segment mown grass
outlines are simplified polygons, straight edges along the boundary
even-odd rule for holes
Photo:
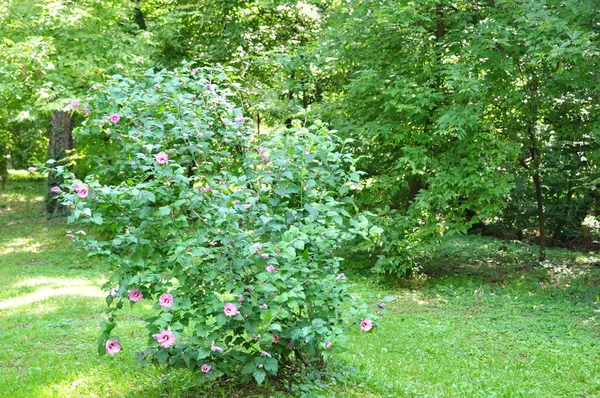
[[[375,296],[394,295],[396,299],[371,333],[362,333],[356,326],[349,334],[348,351],[338,355],[352,367],[342,380],[331,384],[314,386],[312,395],[345,397],[600,397],[600,325],[598,318],[600,295],[600,259],[593,253],[584,254],[550,249],[548,262],[542,266],[536,265],[536,249],[526,245],[473,237],[454,240],[442,246],[434,258],[422,266],[427,278],[390,285],[381,283],[370,277],[351,275],[356,293],[375,303]],[[124,350],[116,358],[98,356],[96,349],[98,326],[103,317],[105,295],[99,288],[108,274],[103,264],[72,250],[70,241],[64,237],[66,228],[63,220],[46,220],[41,212],[44,186],[26,174],[13,172],[6,191],[0,194],[0,397],[150,397],[259,396],[285,395],[268,388],[241,388],[234,386],[196,386],[194,375],[184,370],[170,370],[137,364],[133,353],[146,345],[147,337],[143,319],[150,314],[150,307],[138,304],[122,313],[118,331]]]

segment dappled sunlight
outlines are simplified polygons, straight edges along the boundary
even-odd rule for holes
[[[55,287],[65,287],[86,286],[90,286],[90,281],[86,279],[76,278],[63,278],[41,277],[37,277],[35,278],[29,278],[19,282],[12,284],[11,287],[15,288],[36,286],[41,285],[45,285],[47,288],[49,284]]]
[[[104,297],[106,294],[96,287],[88,284],[86,285],[75,286],[55,288],[44,286],[31,293],[1,301],[0,302],[0,310],[10,308],[19,307],[35,303],[36,302],[42,301],[48,298],[58,296],[74,296],[97,297]]]
[[[3,255],[15,253],[21,253],[25,252],[32,253],[40,253],[46,247],[42,243],[36,242],[31,238],[16,238],[6,242],[4,242],[0,248],[0,255]]]

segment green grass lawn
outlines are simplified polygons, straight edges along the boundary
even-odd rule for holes
[[[343,380],[320,388],[314,395],[344,397],[600,397],[600,287],[600,258],[590,254],[550,250],[548,263],[543,267],[535,266],[536,249],[526,245],[473,237],[452,240],[441,247],[435,257],[423,266],[426,279],[393,285],[377,283],[375,279],[347,273],[358,295],[393,295],[397,299],[388,305],[387,314],[370,333],[361,333],[356,326],[349,334],[348,350],[339,356],[353,368]],[[134,352],[144,347],[147,340],[143,319],[151,313],[150,306],[137,305],[120,315],[119,334],[124,350],[115,358],[98,356],[96,346],[105,303],[101,286],[108,273],[101,263],[72,250],[70,241],[65,238],[66,225],[63,220],[46,220],[41,213],[45,185],[24,173],[13,172],[6,191],[0,195],[0,397],[141,397],[264,396],[277,395],[267,388],[238,391],[233,387],[211,387],[208,391],[194,385],[195,376],[184,370],[168,370],[136,363]]]

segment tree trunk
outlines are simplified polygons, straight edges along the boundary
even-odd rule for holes
[[[528,134],[530,139],[531,145],[529,148],[533,166],[532,175],[535,187],[538,216],[540,253],[539,251],[539,261],[542,262],[546,260],[546,240],[545,221],[543,203],[543,198],[540,173],[540,167],[541,161],[537,143],[533,126],[531,124],[528,128]]]
[[[7,157],[8,153],[7,148],[4,144],[0,143],[0,187],[3,191],[5,189],[6,183],[8,179],[8,159]]]
[[[72,128],[72,119],[70,114],[64,111],[55,111],[51,118],[51,123],[48,153],[48,158],[56,160],[55,166],[66,164],[65,159],[68,151],[73,149]],[[54,197],[56,195],[49,191],[46,200],[46,210],[49,216],[65,214],[64,206],[60,205]],[[48,175],[48,187],[59,186],[63,183],[63,179],[51,171]]]
[[[543,205],[543,199],[541,183],[539,172],[535,171],[537,172],[533,175],[534,185],[535,183],[536,197],[538,214],[539,230],[539,235],[540,239],[539,241],[540,247],[539,260],[540,262],[545,261],[546,257],[546,242],[545,221]]]

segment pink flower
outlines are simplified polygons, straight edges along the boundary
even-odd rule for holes
[[[226,316],[235,316],[240,314],[235,304],[231,303],[228,303],[224,305],[224,312]]]
[[[159,152],[155,157],[156,160],[158,164],[163,165],[167,163],[168,159],[168,155],[164,152]]]
[[[86,115],[90,115],[91,114],[91,110],[86,106],[84,108],[84,112]]]
[[[80,190],[83,185],[78,183],[74,183],[73,186],[74,191],[77,192]]]
[[[164,348],[168,348],[174,345],[176,341],[174,334],[169,330],[164,330],[162,331],[161,332],[157,334],[153,334],[152,337],[158,342],[160,346]]]
[[[206,83],[205,89],[208,90],[212,90],[216,89],[217,86],[215,85],[213,85],[209,83],[207,85]]]
[[[272,357],[267,351],[261,351],[261,356]]]
[[[159,84],[155,84],[154,88],[155,86],[155,89],[160,89],[161,86]]]
[[[265,151],[265,148],[264,147],[260,147],[257,149],[257,153],[262,155]]]
[[[272,342],[273,344],[277,344],[279,340],[280,336],[274,333],[272,335]]]
[[[279,248],[275,250],[276,255],[277,254],[280,254],[281,252],[281,248],[280,250]]]
[[[268,272],[272,273],[277,271],[277,270],[273,265],[269,265],[264,269]]]
[[[386,303],[382,302],[381,302],[377,304],[380,308],[384,308],[386,307]]]
[[[76,108],[81,104],[77,101],[79,100],[72,100],[71,105],[71,106],[74,110]]]
[[[159,303],[160,307],[166,307],[171,308],[173,303],[173,297],[171,294],[165,293],[166,294],[162,294],[159,298]]]
[[[204,373],[208,373],[212,368],[213,367],[207,364],[202,364],[201,367],[201,371]]]
[[[28,172],[32,173],[36,172],[37,168],[35,167],[30,167],[26,170],[28,170]]]
[[[207,187],[203,187],[199,188],[200,191],[206,193],[210,193],[212,192],[211,188]]]
[[[91,88],[92,91],[96,91],[97,89],[97,87],[93,86]]]
[[[74,210],[75,208],[75,207],[71,205],[72,206],[67,207],[70,209],[68,210]]]
[[[117,123],[119,122],[121,118],[119,114],[115,113],[116,114],[111,114],[109,117],[109,121],[113,123]]]
[[[77,196],[82,199],[87,197],[89,193],[89,189],[87,186],[83,185],[82,184],[79,188],[79,189],[77,192]]]
[[[330,349],[332,346],[332,342],[328,341],[325,345],[326,349]]]
[[[221,353],[225,350],[224,349],[215,345],[215,344],[214,340],[211,345],[211,350],[214,351]]]
[[[243,208],[247,210],[247,209],[251,208],[251,204],[245,204],[241,206],[243,207]]]
[[[136,302],[140,301],[143,297],[143,294],[136,288],[132,288],[129,293],[129,297],[131,301]]]
[[[195,69],[192,69],[191,73],[193,76],[198,72],[198,68],[193,68]]]
[[[360,323],[361,330],[366,332],[367,331],[371,330],[372,326],[372,322],[370,319],[366,318],[364,319],[362,319]]]
[[[53,193],[57,193],[61,192],[61,191],[60,187],[56,186],[54,186],[49,190]]]
[[[238,299],[238,303],[241,303],[246,299],[242,296],[240,296]]]
[[[65,236],[67,237],[65,238],[73,239],[75,236],[73,234],[69,233],[68,232]]]
[[[132,166],[136,165],[136,162],[133,160],[131,160],[130,163]]]
[[[112,297],[116,297],[117,295],[117,293],[119,288],[118,286],[114,288],[109,291],[109,293]]]
[[[121,346],[118,340],[107,340],[105,346],[107,352],[111,356],[121,351]]]
[[[269,258],[269,254],[265,253],[261,254],[261,257],[266,260],[267,259]]]
[[[263,304],[260,308],[263,310],[264,310],[268,309],[268,305],[267,304]]]
[[[344,273],[340,273],[336,278],[338,280],[344,279],[345,277]]]
[[[242,116],[239,116],[235,118],[235,122],[242,124],[246,122],[246,118]]]

